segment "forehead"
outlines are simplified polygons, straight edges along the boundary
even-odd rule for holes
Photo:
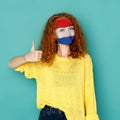
[[[60,18],[55,21],[55,28],[57,29],[58,28],[65,27],[72,26],[72,23],[68,18],[64,17],[65,18]]]

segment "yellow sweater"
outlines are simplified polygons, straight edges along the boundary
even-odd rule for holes
[[[55,59],[53,64],[49,66],[41,64],[41,62],[30,62],[22,65],[17,68],[16,71],[24,72],[27,79],[28,78],[34,78],[36,79],[37,87],[37,105],[38,109],[42,109],[43,108],[45,104],[58,108],[64,111],[68,120],[97,120],[99,119],[97,113],[96,107],[96,103],[94,87],[93,74],[91,57],[87,54],[84,58],[79,58],[75,59],[69,58],[62,58],[56,55]]]

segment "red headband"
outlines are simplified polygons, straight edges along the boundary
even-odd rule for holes
[[[62,27],[67,27],[72,25],[72,22],[67,18],[59,18],[61,19],[57,19],[55,23],[55,27],[56,29]]]

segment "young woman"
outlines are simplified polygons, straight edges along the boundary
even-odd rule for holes
[[[96,107],[96,102],[94,85],[93,72],[92,61],[90,56],[87,51],[86,42],[82,31],[76,19],[73,15],[66,13],[59,13],[55,14],[48,19],[42,38],[40,45],[39,50],[35,50],[35,45],[33,40],[31,49],[29,53],[23,56],[18,56],[13,58],[9,63],[9,67],[13,68],[17,71],[24,72],[26,78],[35,78],[37,85],[37,108],[40,109],[40,113],[39,120],[99,120]]]

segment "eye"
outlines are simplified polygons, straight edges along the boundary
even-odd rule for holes
[[[70,29],[68,30],[74,30],[74,27],[72,26],[68,28]]]
[[[65,30],[66,29],[62,28],[58,30],[61,32],[64,32]]]

